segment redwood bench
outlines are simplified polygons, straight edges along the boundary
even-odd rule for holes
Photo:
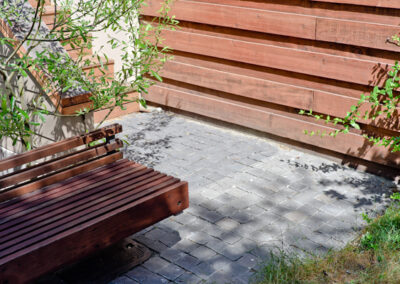
[[[64,265],[72,262],[121,240],[165,218],[178,213],[188,207],[188,183],[184,182],[123,158],[123,154],[119,150],[123,143],[114,136],[123,130],[121,125],[115,124],[84,135],[71,138],[4,159],[0,161],[0,173],[12,169],[12,173],[3,174],[0,179],[0,283],[25,283],[33,280]]]

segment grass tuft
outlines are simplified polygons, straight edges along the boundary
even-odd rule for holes
[[[398,202],[389,207],[382,216],[372,219],[365,215],[364,218],[368,224],[357,239],[341,250],[337,251],[332,251],[324,256],[315,256],[303,259],[295,255],[290,255],[283,252],[271,255],[271,257],[259,272],[256,282],[268,284],[283,283],[349,283],[353,284],[364,283],[400,283],[400,207]]]

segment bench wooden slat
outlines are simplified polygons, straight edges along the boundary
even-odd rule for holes
[[[32,225],[36,221],[51,217],[54,212],[62,212],[63,208],[67,206],[73,208],[80,205],[80,200],[89,202],[92,197],[111,192],[116,183],[113,184],[105,184],[98,188],[91,186],[89,194],[84,191],[87,186],[78,187],[73,190],[78,189],[67,197],[62,196],[57,198],[56,196],[46,202],[40,204],[32,209],[31,207],[25,209],[23,208],[19,208],[23,211],[20,211],[11,215],[5,214],[5,216],[14,217],[12,218],[8,218],[6,217],[2,219],[3,222],[0,228],[0,236],[12,232],[7,230],[4,234],[4,230],[10,229],[14,231],[19,224],[23,225],[27,223]],[[142,176],[154,170],[150,169],[145,169],[141,168],[128,174],[132,175],[132,183],[133,183]],[[29,213],[29,219],[24,217]],[[15,218],[14,215],[18,215]]]
[[[58,227],[54,229],[41,234],[23,242],[19,243],[14,246],[5,249],[0,251],[0,258],[5,258],[5,257],[15,253],[27,247],[34,247],[38,243],[52,237],[57,234],[62,234],[64,231],[78,226],[84,224],[84,223],[109,212],[113,212],[119,208],[125,206],[130,203],[133,203],[140,198],[157,191],[163,188],[170,186],[174,184],[179,183],[179,179],[174,178],[170,177],[166,177],[145,185],[136,189],[135,192],[141,191],[139,193],[132,195],[128,198],[124,198],[118,202],[110,202],[110,204],[105,207],[102,205],[98,205],[95,207],[96,211],[92,211],[92,213],[88,214],[84,214],[80,217],[68,223],[61,227]],[[1,265],[1,259],[0,260]]]
[[[41,189],[40,191],[35,191],[0,203],[0,214],[6,212],[10,209],[14,208],[31,201],[36,200],[36,198],[45,197],[54,193],[53,190],[57,192],[63,188],[62,186],[72,186],[75,182],[87,181],[91,180],[94,176],[98,175],[102,176],[117,170],[127,164],[131,164],[132,162],[126,159],[122,159],[113,163],[105,165],[96,169],[56,183]],[[139,166],[138,164],[132,163],[136,165]]]
[[[0,176],[0,180],[7,178],[7,177],[26,172],[27,171],[50,163],[53,162],[60,160],[66,157],[80,153],[85,151],[89,149],[87,148],[83,148],[85,149],[81,149],[72,153],[69,153],[63,156],[60,156],[50,160],[40,163],[33,165],[28,166],[30,167],[25,167],[22,169],[11,172]],[[95,146],[95,147],[99,147],[105,145],[106,145],[106,143],[102,143],[100,144]]]
[[[85,209],[90,208],[91,205],[104,201],[107,197],[103,197],[100,199],[94,199],[97,197],[91,197],[88,202],[82,201],[77,204],[74,203],[54,211],[50,217],[46,216],[40,216],[34,220],[29,220],[14,227],[8,229],[0,234],[0,245],[7,241],[14,240],[18,237],[22,236],[34,231],[34,235],[40,233],[48,229],[43,226],[50,224],[53,227],[63,222],[68,222],[72,219],[70,216]],[[164,176],[166,176],[153,171],[142,178],[148,178],[147,182],[151,182]],[[94,200],[97,202],[90,202]],[[54,223],[57,222],[58,224]]]
[[[74,209],[70,212],[66,209],[60,211],[64,213],[59,215],[52,214],[51,222],[44,220],[43,222],[35,224],[37,227],[26,227],[26,233],[21,235],[19,231],[14,234],[15,238],[8,235],[4,232],[1,245],[0,250],[1,251],[35,237],[40,236],[49,231],[55,229],[59,228],[63,228],[70,225],[69,224],[73,221],[83,216],[94,212],[95,211],[92,207],[84,205]],[[154,176],[147,181],[140,184],[142,186],[156,181],[166,177],[158,173],[158,176]],[[108,196],[104,196],[99,202],[93,202],[92,205],[96,205],[98,209],[101,203],[106,205],[110,203]],[[113,202],[116,196],[112,196],[114,197]],[[5,240],[3,243],[3,239]]]
[[[2,251],[32,238],[38,237],[51,230],[56,230],[59,228],[64,228],[77,219],[94,212],[102,206],[106,206],[111,202],[119,201],[118,193],[113,192],[112,196],[108,190],[105,195],[98,200],[93,200],[88,204],[84,204],[73,209],[69,210],[68,206],[60,209],[59,214],[55,214],[55,212],[51,212],[47,218],[43,222],[37,223],[32,226],[26,227],[24,233],[18,231],[12,236],[8,234],[8,230],[1,233],[3,238],[0,247],[0,256]],[[158,176],[150,178],[136,185],[138,187],[154,182],[163,178],[162,174],[158,174]],[[153,175],[158,173],[151,173],[147,176]],[[12,227],[10,231],[15,231]]]
[[[0,161],[0,172],[10,169],[15,168],[34,161],[65,151],[72,149],[76,147],[81,146],[100,139],[110,137],[122,131],[122,126],[118,124],[114,124],[87,134],[70,138],[65,140],[48,145],[40,147],[22,154],[17,155],[1,160]]]
[[[5,212],[0,220],[0,231],[4,230],[5,226],[13,226],[17,224],[16,222],[23,216],[29,214],[30,218],[31,219],[37,216],[56,209],[64,204],[77,201],[80,199],[95,193],[117,185],[125,181],[130,181],[136,174],[140,175],[144,173],[146,169],[144,166],[140,166],[129,172],[129,168],[125,169],[120,173],[111,173],[104,177],[99,175],[89,182],[82,183],[78,183],[73,186],[64,186],[64,190],[61,192],[57,192],[48,197],[46,201],[32,204],[27,203],[27,205],[32,205],[27,208],[19,212],[16,210],[12,210]],[[16,221],[10,222],[13,220],[18,220]]]
[[[116,150],[122,147],[123,145],[122,141],[116,139],[116,142],[96,147],[86,149],[75,154],[71,154],[66,157],[59,158],[54,161],[49,161],[31,168],[26,169],[4,178],[0,178],[0,188],[4,188],[21,183],[32,178],[48,174],[57,170],[76,164],[81,163],[99,156],[102,156],[108,153]]]
[[[36,278],[44,272],[71,262],[120,240],[122,235],[129,235],[133,231],[139,231],[169,216],[177,213],[188,207],[188,187],[186,181],[181,183],[165,188],[155,193],[135,202],[120,208],[116,211],[111,212],[65,231],[61,234],[52,237],[31,247],[26,248],[16,253],[5,258],[0,261],[0,270],[3,274],[3,279],[12,279],[17,283],[27,282]],[[42,263],[36,260],[41,257],[54,260]],[[143,214],[148,208],[152,208],[152,214]],[[26,267],[23,274],[16,272],[22,267]]]
[[[70,169],[55,173],[45,178],[39,179],[38,180],[12,189],[5,192],[0,193],[0,202],[14,198],[19,196],[42,188],[52,184],[69,178],[79,174],[102,166],[116,161],[122,158],[122,152],[118,152],[92,161],[80,166],[75,167]]]

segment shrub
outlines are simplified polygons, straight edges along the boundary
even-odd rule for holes
[[[36,0],[36,7],[32,8],[27,0],[0,0],[0,21],[11,30],[13,35],[4,35],[0,40],[0,47],[8,47],[11,51],[4,60],[0,62],[0,78],[4,86],[0,91],[0,138],[10,137],[15,145],[19,140],[28,150],[32,147],[32,136],[38,134],[35,130],[48,116],[63,116],[57,110],[62,96],[77,92],[90,94],[91,106],[78,111],[72,116],[83,116],[90,112],[105,108],[109,108],[109,114],[116,107],[123,108],[124,104],[131,101],[128,97],[128,92],[146,93],[152,82],[148,76],[161,80],[158,71],[167,59],[168,47],[160,48],[161,30],[174,27],[178,22],[167,16],[170,0],[165,0],[160,16],[151,23],[138,22],[140,8],[144,5],[143,0],[116,0],[90,1],[54,0],[55,13],[52,28],[44,28],[43,19],[46,5],[44,0]],[[111,78],[106,75],[108,58],[103,62],[99,55],[102,51],[96,52],[90,57],[85,56],[84,51],[92,47],[91,34],[98,32],[119,34],[116,36],[110,36],[108,42],[112,49],[119,48],[122,52],[122,69]],[[24,85],[29,72],[38,74],[45,93],[29,98],[26,94]],[[44,103],[48,94],[60,94],[55,110],[47,110]],[[94,60],[100,61],[102,75],[96,77],[93,71],[85,74],[84,69],[92,64]],[[59,44],[68,45],[80,52],[76,58],[71,58]],[[140,103],[144,105],[145,101],[140,98]]]

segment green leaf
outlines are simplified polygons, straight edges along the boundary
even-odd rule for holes
[[[26,120],[27,121],[29,121],[30,120],[29,115],[26,113],[27,112],[21,109],[19,109],[19,113],[21,113],[24,117]]]
[[[2,98],[2,109],[4,113],[8,112],[7,101],[6,97],[4,95]]]
[[[20,72],[23,77],[27,77],[28,76],[27,72],[23,69],[18,70],[20,71]]]
[[[139,103],[145,108],[147,108],[147,104],[145,99],[141,98],[140,100],[139,98]]]
[[[360,128],[359,124],[358,124],[354,121],[350,121],[350,125],[354,128],[360,130]]]
[[[159,74],[153,70],[150,70],[151,73],[153,77],[155,77],[158,81],[163,82],[163,81]]]

